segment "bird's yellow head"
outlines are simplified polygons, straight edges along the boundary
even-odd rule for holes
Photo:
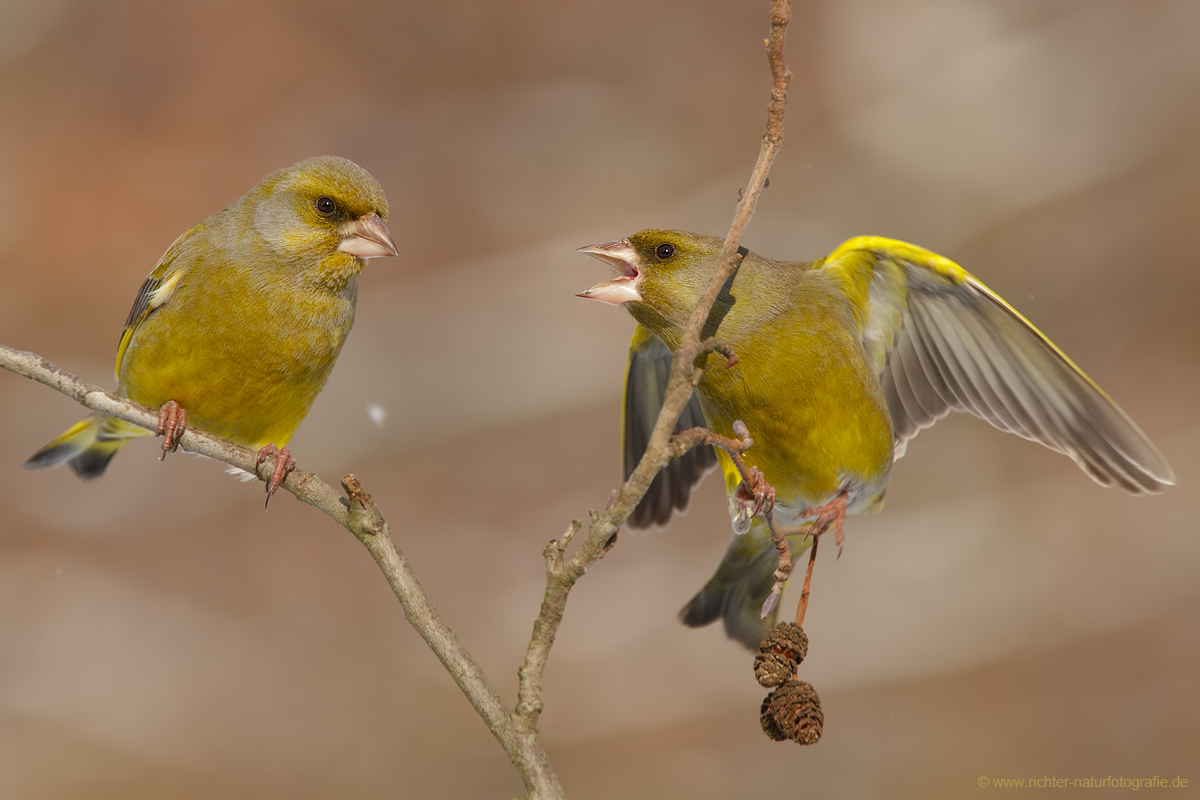
[[[384,222],[388,213],[388,205],[381,186],[366,170],[346,159],[334,156],[321,156],[311,158],[267,176],[234,206],[246,204],[252,210],[252,227],[270,247],[285,259],[298,261],[344,253],[359,259],[398,255],[396,245]]]
[[[611,280],[600,283],[582,292],[578,296],[626,307],[640,322],[661,335],[665,328],[683,327],[699,299],[718,264],[717,259],[723,243],[716,237],[688,232],[648,229],[621,240],[580,248],[579,252],[595,257],[618,269],[620,273]]]

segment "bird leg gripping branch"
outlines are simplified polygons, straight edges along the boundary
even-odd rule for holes
[[[272,470],[268,476],[259,475],[266,483],[266,507],[268,507],[271,498],[289,473],[295,469],[296,461],[287,448],[279,448],[272,443],[260,448],[256,456],[255,466],[257,475],[259,468],[268,460],[272,460],[273,464]]]
[[[787,534],[807,532],[808,526],[792,529],[779,526],[775,520],[773,512],[776,493],[762,472],[753,466],[747,466],[742,454],[754,444],[746,425],[738,419],[733,426],[736,440],[705,431],[707,435],[701,443],[714,445],[725,451],[736,468],[742,479],[737,489],[736,498],[739,504],[737,523],[748,526],[752,517],[762,515],[770,528],[772,541],[778,552],[779,562],[774,574],[775,582],[760,614],[764,619],[776,608],[793,566]]]
[[[718,352],[726,357],[725,369],[731,369],[739,363],[739,359],[730,345],[715,337],[710,337],[699,343],[698,348],[698,356],[714,352]],[[698,381],[700,376],[696,375],[694,381],[694,386]],[[739,262],[742,257],[740,253],[736,256]]]
[[[160,408],[157,427],[154,434],[163,436],[161,461],[165,460],[166,455],[177,450],[180,440],[187,428],[187,413],[176,401],[170,400]]]
[[[804,582],[795,617],[796,625],[802,626],[806,614],[811,588],[811,581],[820,537],[832,527],[835,533],[835,539],[840,557],[843,541],[842,524],[845,514],[848,495],[844,490],[835,499],[824,505],[803,510],[800,515],[816,517],[802,526],[790,527],[778,527],[773,518],[768,518],[773,541],[780,550],[780,568],[775,572],[776,583],[767,602],[770,606],[764,605],[763,616],[768,615],[778,601],[791,566],[790,553],[786,544],[786,537],[794,535],[805,535],[812,540]],[[788,557],[788,566],[785,573],[783,566],[785,552]]]
[[[845,512],[847,496],[844,491],[832,501],[822,506],[805,509],[801,515],[815,517],[801,526],[787,527],[779,525],[773,514],[775,491],[761,471],[746,464],[743,455],[754,443],[745,424],[739,420],[733,424],[736,439],[722,436],[700,426],[673,434],[669,442],[671,457],[678,458],[695,447],[709,445],[718,447],[727,453],[743,479],[735,495],[740,504],[739,521],[748,524],[751,518],[760,515],[767,521],[773,542],[778,552],[779,562],[774,574],[775,582],[761,612],[764,619],[776,608],[793,568],[793,561],[787,539],[793,536],[806,536],[812,540],[803,588],[796,612],[796,625],[803,625],[811,589],[811,582],[819,538],[832,528],[840,551],[842,544],[842,522]]]

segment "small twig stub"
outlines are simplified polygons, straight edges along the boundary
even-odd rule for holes
[[[371,497],[363,488],[358,478],[353,474],[347,474],[342,481],[342,485],[350,501],[359,503],[364,508],[368,507],[372,502]]]

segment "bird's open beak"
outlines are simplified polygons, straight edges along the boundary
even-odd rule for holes
[[[395,243],[385,224],[378,214],[373,213],[347,223],[342,229],[338,249],[363,259],[399,255]]]
[[[621,274],[611,280],[597,284],[577,295],[583,297],[615,305],[642,300],[639,288],[643,276],[637,265],[640,259],[637,253],[627,241],[622,240],[578,248],[577,251],[594,257],[618,269]]]

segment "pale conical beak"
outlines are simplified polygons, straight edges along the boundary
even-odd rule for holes
[[[376,212],[348,223],[342,228],[340,241],[337,249],[363,259],[398,255],[398,251],[391,235],[383,221]]]
[[[594,257],[620,270],[621,274],[614,279],[597,284],[581,292],[576,296],[597,300],[614,305],[643,300],[638,287],[643,277],[637,266],[640,257],[626,240],[581,247],[577,251]]]

